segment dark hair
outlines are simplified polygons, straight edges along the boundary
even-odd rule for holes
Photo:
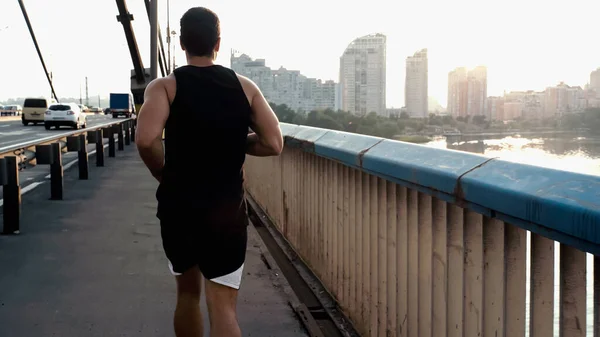
[[[192,56],[199,56],[214,57],[214,49],[220,36],[220,22],[218,16],[212,11],[203,7],[195,7],[188,10],[182,17],[180,21],[181,28],[180,39],[188,54]]]

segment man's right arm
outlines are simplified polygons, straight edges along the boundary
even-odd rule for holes
[[[248,134],[247,142],[246,153],[255,156],[277,156],[282,152],[283,146],[283,139],[278,119],[258,87],[252,81],[245,77],[237,75],[248,98],[251,108],[251,128],[255,132]]]

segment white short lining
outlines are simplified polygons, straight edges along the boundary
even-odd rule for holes
[[[237,270],[229,274],[214,278],[209,280],[211,281],[234,289],[239,289],[243,273],[244,263]],[[168,260],[169,269],[172,274],[176,276],[181,275],[181,273],[176,273],[173,269],[172,263]]]

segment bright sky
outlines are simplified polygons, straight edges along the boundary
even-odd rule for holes
[[[379,32],[388,35],[387,56],[387,106],[404,106],[405,58],[421,48],[429,49],[429,94],[445,106],[447,98],[447,73],[458,66],[472,67],[480,64],[488,66],[488,95],[501,95],[504,90],[541,90],[560,81],[581,86],[588,82],[590,72],[600,66],[600,49],[597,45],[599,1],[595,0],[572,0],[567,3],[543,0],[438,0],[400,1],[377,0],[363,1],[329,0],[281,1],[271,0],[206,0],[202,2],[186,0],[171,0],[171,29],[179,30],[179,18],[189,7],[202,5],[212,9],[220,16],[222,27],[222,49],[217,61],[229,67],[229,52],[231,48],[244,52],[255,58],[265,58],[269,66],[299,70],[306,76],[338,80],[339,58],[348,44],[359,36]],[[90,97],[129,90],[129,76],[132,65],[121,23],[116,22],[117,8],[115,1],[80,0],[24,0],[44,57],[54,73],[57,95],[78,97],[86,75],[89,80]],[[0,4],[0,100],[18,96],[49,95],[50,91],[17,1],[2,0]],[[134,28],[145,66],[149,67],[149,25],[143,0],[127,0],[128,9],[135,17]],[[160,0],[161,29],[166,32],[166,0]],[[177,63],[182,64],[184,57],[178,47]]]

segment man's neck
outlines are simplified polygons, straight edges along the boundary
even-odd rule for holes
[[[191,56],[193,57],[188,57],[187,60],[188,65],[196,66],[201,67],[211,66],[214,65],[214,60],[211,58],[207,57]]]

